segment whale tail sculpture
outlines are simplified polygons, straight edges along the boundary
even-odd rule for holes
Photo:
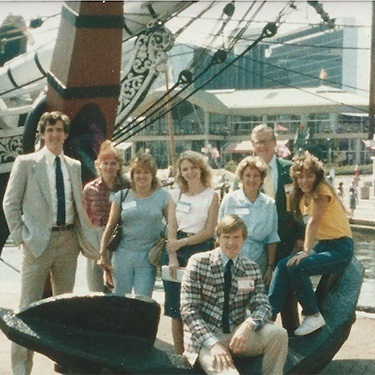
[[[37,302],[17,312],[6,309],[0,309],[0,327],[9,339],[47,356],[63,366],[72,367],[78,373],[100,373],[104,368],[112,373],[163,374],[195,373],[196,369],[191,369],[186,359],[182,356],[167,353],[154,347],[160,316],[160,307],[157,302],[149,298],[137,296],[106,295],[101,293],[95,293],[85,296],[65,295],[51,298]],[[290,338],[288,358],[283,371],[288,374],[310,374],[317,373],[329,363],[348,337],[355,317],[355,312],[364,273],[363,268],[355,258],[342,276],[323,277],[317,289],[319,296],[320,309],[326,321],[326,325],[320,330],[307,336]],[[250,359],[235,359],[236,365],[243,374],[256,374],[261,372],[261,356]]]

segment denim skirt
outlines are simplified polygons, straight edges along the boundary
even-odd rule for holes
[[[169,281],[163,280],[165,296],[164,312],[166,316],[173,318],[181,318],[180,311],[180,293],[181,287],[180,283]],[[197,253],[212,250],[214,247],[214,241],[210,239],[194,245],[181,247],[177,252],[177,256],[180,267],[186,267],[188,261],[191,256]],[[162,265],[168,265],[168,255],[166,251],[164,251],[162,259]],[[180,239],[188,237],[187,233],[179,231],[177,234],[177,238]]]

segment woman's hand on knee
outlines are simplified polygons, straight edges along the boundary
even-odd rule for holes
[[[308,255],[306,252],[302,251],[301,251],[292,256],[288,261],[286,265],[289,267],[293,265],[299,265],[300,261],[308,257]]]

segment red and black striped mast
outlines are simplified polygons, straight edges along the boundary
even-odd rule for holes
[[[47,111],[59,110],[66,114],[70,117],[72,125],[67,145],[66,153],[81,160],[84,170],[84,180],[90,177],[91,166],[84,163],[92,163],[103,140],[111,138],[116,118],[120,88],[121,59],[124,1],[78,1],[74,2],[68,1],[62,6],[61,21],[52,60],[51,67],[48,73],[48,84],[45,107]]]

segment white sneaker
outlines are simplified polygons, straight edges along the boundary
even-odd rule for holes
[[[301,324],[293,333],[297,336],[302,336],[307,335],[317,330],[325,325],[325,321],[322,315],[319,312],[319,316],[316,317],[312,315],[310,316],[305,316],[302,323]]]

